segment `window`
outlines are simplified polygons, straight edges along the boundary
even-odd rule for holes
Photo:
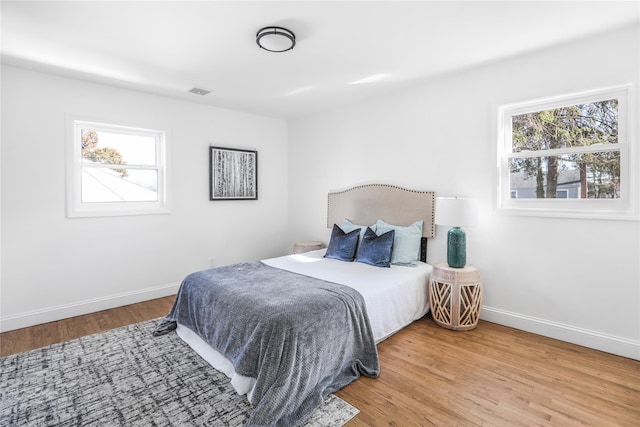
[[[594,92],[504,106],[498,109],[499,130],[498,145],[499,184],[498,195],[498,208],[512,212],[529,215],[616,218],[637,218],[637,188],[633,176],[637,176],[637,163],[632,161],[630,145],[627,134],[628,86]]]
[[[75,217],[129,215],[163,213],[168,213],[165,144],[165,133],[161,131],[106,124],[72,119],[73,134],[70,138],[71,147],[69,156],[67,217]]]

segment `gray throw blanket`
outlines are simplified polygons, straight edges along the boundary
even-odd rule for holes
[[[175,328],[175,322],[188,327],[232,362],[238,374],[257,379],[251,402],[253,407],[248,426],[297,426],[306,421],[327,395],[354,381],[362,375],[376,378],[379,374],[378,354],[362,296],[352,288],[268,266],[260,262],[249,262],[192,273],[184,279],[170,313],[158,326],[154,334],[166,333]]]

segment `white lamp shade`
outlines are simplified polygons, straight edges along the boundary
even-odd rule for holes
[[[445,225],[457,227],[464,227],[475,226],[477,223],[477,203],[476,199],[447,197],[438,197],[436,202],[435,223],[439,225]]]

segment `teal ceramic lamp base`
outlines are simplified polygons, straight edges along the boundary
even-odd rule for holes
[[[466,263],[466,233],[459,227],[453,227],[448,231],[447,248],[447,260],[449,267],[456,268],[463,268]]]

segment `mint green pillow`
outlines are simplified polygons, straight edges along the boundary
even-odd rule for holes
[[[359,242],[360,243],[362,242],[364,234],[365,234],[367,227],[371,228],[376,233],[376,225],[374,224],[369,226],[353,224],[350,220],[345,218],[342,223],[341,228],[346,234],[356,229],[360,229]]]
[[[391,260],[391,264],[409,266],[415,266],[420,259],[420,252],[423,224],[422,220],[417,221],[408,226],[400,226],[389,224],[380,219],[376,223],[376,234],[380,235],[391,230],[395,231],[393,248]]]

